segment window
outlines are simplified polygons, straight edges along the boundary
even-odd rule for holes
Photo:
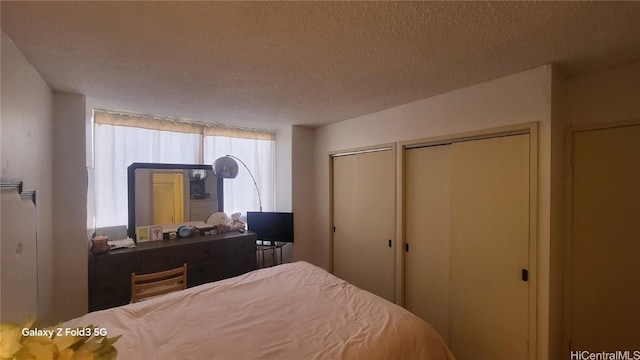
[[[192,164],[211,164],[219,157],[229,154],[241,158],[253,174],[260,190],[263,209],[267,211],[274,210],[274,160],[275,148],[274,137],[272,133],[222,127],[199,123],[174,121],[143,116],[94,111],[95,156],[94,169],[94,198],[95,228],[127,224],[128,203],[127,196],[127,167],[134,162]],[[245,168],[240,164],[240,169],[237,179],[224,179],[224,208],[226,213],[253,211],[260,209],[258,199],[253,181]]]

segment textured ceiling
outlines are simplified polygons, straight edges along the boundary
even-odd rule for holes
[[[54,90],[84,94],[95,100],[98,106],[119,110],[256,128],[275,129],[289,124],[317,126],[367,114],[548,63],[557,63],[565,75],[574,76],[640,60],[640,2],[230,2],[57,2],[23,2],[1,1],[1,27]]]

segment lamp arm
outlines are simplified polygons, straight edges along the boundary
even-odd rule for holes
[[[230,157],[236,160],[237,160],[246,168],[252,179],[257,192],[258,197],[259,201],[259,207],[261,213],[262,211],[262,205],[260,192],[255,179],[252,173],[244,162],[240,159],[239,158],[232,155],[227,155],[225,156]]]

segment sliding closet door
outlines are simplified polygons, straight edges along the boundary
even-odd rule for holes
[[[334,227],[333,246],[333,273],[337,276],[390,301],[394,301],[394,252],[390,242],[393,238],[395,213],[395,177],[394,152],[389,150],[332,157],[333,169],[333,223]]]
[[[640,125],[575,132],[574,137],[573,197],[573,243],[571,281],[572,286],[571,349],[594,351],[640,350],[640,269],[638,263],[640,252]]]
[[[449,235],[449,191],[450,145],[434,146],[409,149],[405,151],[405,240],[409,248],[405,255],[405,307],[431,324],[448,343],[449,339],[449,285]]]
[[[454,143],[451,149],[451,199],[450,207],[451,223],[450,272],[451,292],[451,348],[457,359],[528,359],[528,317],[529,283],[523,280],[523,269],[528,269],[529,251],[529,134],[503,137]]]

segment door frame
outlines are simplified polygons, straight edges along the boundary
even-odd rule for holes
[[[528,335],[528,360],[535,360],[537,355],[537,301],[538,291],[537,287],[539,274],[537,270],[538,234],[538,122],[521,124],[433,137],[400,142],[396,157],[398,166],[397,183],[397,212],[396,235],[397,239],[402,239],[402,250],[406,241],[404,231],[405,226],[404,219],[404,201],[406,194],[404,189],[406,169],[405,163],[406,151],[413,148],[444,145],[453,143],[515,135],[529,134],[530,138],[529,145],[529,273]],[[402,266],[396,277],[396,295],[397,303],[404,306],[404,289],[405,255],[404,251],[398,251],[396,262]]]
[[[333,159],[337,157],[361,154],[365,153],[385,151],[392,151],[394,162],[393,166],[396,170],[396,175],[398,168],[396,159],[397,147],[396,143],[387,143],[378,145],[341,150],[329,152],[328,156],[329,166],[329,235],[329,256],[330,264],[329,271],[333,274],[334,271],[333,267],[334,263],[333,255],[334,247],[334,234],[333,230],[334,224],[334,189],[333,178],[334,172]],[[397,262],[397,244],[399,241],[395,240],[392,247],[394,252],[394,276],[397,280],[398,269]],[[396,198],[394,210],[394,214],[396,214],[396,221],[394,221],[394,228],[391,232],[397,236],[397,215],[398,211],[397,204],[397,189],[396,192]],[[398,285],[394,283],[395,303],[398,303],[397,293]],[[397,175],[393,187],[398,188]]]
[[[571,348],[572,322],[573,300],[573,278],[571,272],[573,265],[573,193],[574,189],[573,184],[574,177],[573,166],[573,160],[574,138],[576,133],[580,132],[596,130],[601,130],[624,127],[636,126],[640,126],[640,117],[628,120],[598,123],[596,124],[572,125],[565,129],[565,169],[564,219],[564,236],[563,259],[563,324],[562,347],[563,355],[569,354]]]

